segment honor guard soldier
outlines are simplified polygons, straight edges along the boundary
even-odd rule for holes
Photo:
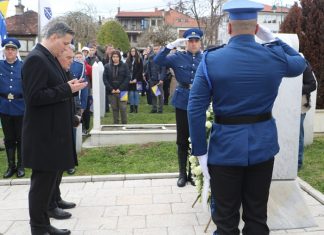
[[[180,38],[173,42],[168,44],[165,48],[161,50],[154,60],[158,64],[165,66],[174,70],[176,81],[177,79],[178,84],[172,98],[172,104],[176,109],[177,140],[179,167],[179,178],[177,184],[180,187],[184,187],[188,181],[194,184],[192,179],[190,165],[189,168],[187,177],[187,164],[189,144],[189,129],[187,115],[187,108],[190,89],[194,79],[197,68],[201,60],[202,56],[200,49],[201,49],[201,38],[203,35],[203,31],[193,28],[184,32],[184,38]],[[186,52],[178,52],[169,55],[170,51],[176,47],[182,46],[185,42],[186,46]]]
[[[210,182],[215,214],[211,215],[218,228],[213,235],[239,235],[240,207],[243,208],[242,218],[244,222],[243,235],[269,235],[269,229],[267,223],[267,206],[274,160],[274,156],[278,153],[279,149],[276,124],[271,112],[283,77],[295,77],[301,74],[305,69],[305,61],[295,50],[279,39],[275,38],[272,33],[257,24],[257,12],[263,9],[262,4],[246,0],[232,0],[224,4],[223,10],[229,12],[228,32],[231,36],[228,45],[218,48],[211,49],[204,53],[202,61],[198,68],[190,94],[188,108],[188,115],[192,145],[192,155],[197,156],[202,168],[205,182]],[[206,123],[206,111],[212,99],[215,118],[208,147],[207,148],[205,121]],[[255,42],[255,33],[262,41],[269,42],[263,45]]]
[[[22,163],[21,152],[21,144],[22,122],[25,108],[22,91],[22,84],[21,75],[22,61],[17,58],[18,49],[20,48],[20,44],[18,40],[14,38],[8,38],[2,41],[2,47],[4,47],[4,52],[6,59],[0,61],[0,112],[1,122],[4,134],[4,140],[8,163],[8,168],[3,177],[6,178],[12,177],[16,172],[18,177],[23,177],[25,173]],[[17,151],[17,166],[15,163],[15,157]]]

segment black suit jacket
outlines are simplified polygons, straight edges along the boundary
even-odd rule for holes
[[[22,140],[22,149],[23,165],[28,168],[39,170],[49,171],[66,170],[74,167],[76,163],[76,152],[73,144],[72,105],[72,93],[70,87],[67,83],[68,79],[66,74],[55,57],[44,47],[41,44],[37,44],[34,50],[30,52],[26,59],[22,69],[22,83],[24,96],[26,107],[23,123]]]

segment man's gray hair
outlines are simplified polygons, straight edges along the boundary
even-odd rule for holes
[[[75,33],[66,23],[62,22],[55,21],[51,21],[45,26],[44,31],[44,37],[47,38],[51,37],[52,35],[56,34],[60,37],[64,37],[67,34],[69,34],[73,36],[75,35]]]

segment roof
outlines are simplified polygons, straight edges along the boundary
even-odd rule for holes
[[[277,13],[287,13],[289,12],[289,8],[285,7],[276,6],[277,9],[276,10]],[[266,4],[262,4],[264,5],[264,9],[260,12],[269,12],[273,13],[275,11],[271,8],[274,7]]]
[[[143,12],[127,11],[119,11],[115,18],[117,18],[126,17],[124,18],[133,17],[143,18],[150,17],[163,17],[162,13],[161,11],[147,12]]]
[[[177,28],[193,28],[198,27],[197,21],[193,18],[187,15],[177,11],[173,9],[169,9],[171,10],[165,12],[165,23],[173,26]]]
[[[16,15],[9,17],[5,19],[6,21],[7,31],[9,35],[37,35],[38,33],[38,13],[34,11],[30,10],[25,12],[21,15]]]

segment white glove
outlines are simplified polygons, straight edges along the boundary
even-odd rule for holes
[[[275,38],[275,37],[273,33],[267,28],[261,25],[259,25],[258,32],[257,30],[256,36],[260,39],[265,42],[270,42],[276,39]]]
[[[188,41],[188,39],[184,38],[181,38],[177,39],[174,41],[166,45],[166,49],[167,48],[171,50],[174,48],[181,46],[182,46],[185,41]]]
[[[197,157],[202,170],[203,175],[204,177],[204,181],[202,193],[202,203],[204,211],[208,212],[208,199],[210,184],[210,177],[207,164],[208,156],[206,153],[205,155],[199,156]]]

